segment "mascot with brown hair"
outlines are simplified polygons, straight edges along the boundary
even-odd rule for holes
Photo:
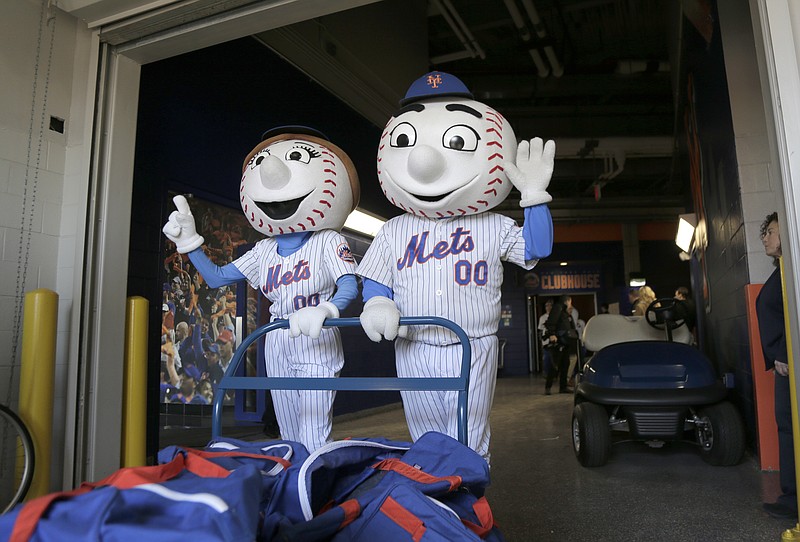
[[[277,377],[338,377],[344,362],[339,328],[322,328],[325,318],[335,318],[358,294],[354,259],[347,242],[339,232],[349,214],[357,205],[360,192],[356,170],[349,156],[321,133],[308,127],[288,126],[268,131],[244,161],[239,194],[242,210],[253,227],[266,236],[244,255],[222,267],[213,263],[202,250],[203,237],[198,234],[188,202],[184,196],[174,197],[175,208],[163,229],[166,236],[176,244],[178,252],[187,255],[211,288],[245,280],[269,300],[272,319],[289,319],[289,329],[274,330],[265,336],[266,375]],[[296,390],[271,390],[282,439],[298,441],[312,451],[330,441],[334,391]]]

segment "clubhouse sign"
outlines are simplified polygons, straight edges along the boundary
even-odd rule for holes
[[[556,294],[578,292],[593,292],[602,289],[601,273],[599,267],[585,266],[578,267],[570,266],[562,267],[538,267],[523,274],[523,283],[526,289],[534,293],[545,294]]]

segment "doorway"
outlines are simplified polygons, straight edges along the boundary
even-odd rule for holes
[[[556,301],[562,294],[557,295],[529,295],[527,299],[529,325],[528,330],[529,358],[529,373],[538,374],[543,371],[543,353],[540,326],[543,321],[542,318],[545,314],[545,304],[547,300]],[[578,320],[584,324],[597,313],[597,293],[591,293],[566,293],[572,297],[573,307],[578,311]]]

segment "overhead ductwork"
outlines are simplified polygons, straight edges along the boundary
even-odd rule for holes
[[[528,51],[537,69],[537,75],[542,78],[552,75],[557,78],[563,76],[564,70],[552,45],[548,43],[542,47],[530,47]],[[539,41],[547,40],[547,33],[544,25],[532,0],[522,0],[522,4],[531,25]],[[531,36],[523,16],[517,5],[515,0],[504,0],[505,5],[518,32],[523,41],[530,41]]]
[[[473,35],[453,5],[450,0],[432,0],[432,4],[443,17],[455,34],[463,46],[465,50],[430,58],[431,64],[439,64],[466,58],[473,58],[478,57],[482,59],[486,58],[485,52],[475,39]]]
[[[540,18],[537,10],[532,0],[522,0],[523,6],[533,26],[534,31],[539,39],[543,40],[547,38],[547,33],[545,27]],[[544,52],[550,64],[552,71],[552,75],[557,78],[562,76],[564,72],[563,68],[552,46],[549,44],[544,46]],[[507,3],[513,0],[506,0]],[[538,74],[541,76],[541,69]]]

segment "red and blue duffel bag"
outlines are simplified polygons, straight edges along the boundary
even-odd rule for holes
[[[98,482],[85,482],[75,490],[48,494],[20,505],[0,518],[0,539],[15,542],[34,541],[83,542],[87,540],[144,540],[209,542],[257,539],[260,522],[259,504],[262,488],[262,472],[254,465],[244,465],[231,471],[205,458],[202,450],[180,449],[169,462],[155,466],[124,468]]]
[[[312,480],[300,489],[305,521],[281,526],[274,539],[283,541],[364,540],[398,541],[479,540],[503,541],[502,536],[496,526],[484,494],[489,482],[488,466],[482,457],[454,439],[440,433],[430,432],[422,436],[403,453],[374,461],[352,478],[358,482],[347,487],[348,491],[333,496],[332,503],[318,512],[310,505],[319,489]],[[351,450],[359,450],[359,441],[351,441]]]

